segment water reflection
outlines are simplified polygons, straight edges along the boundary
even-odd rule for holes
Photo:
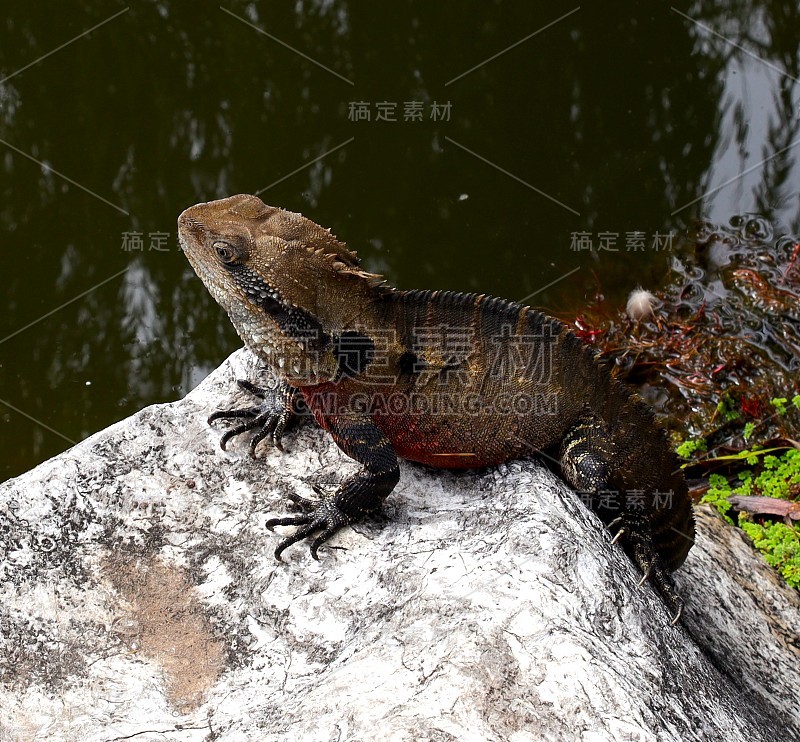
[[[189,204],[238,192],[263,191],[264,200],[307,213],[358,249],[369,269],[384,272],[396,285],[485,291],[515,299],[536,293],[537,303],[562,314],[579,307],[595,284],[621,301],[636,282],[656,286],[665,272],[664,254],[571,251],[571,234],[583,230],[669,232],[704,215],[723,224],[732,213],[761,212],[781,231],[797,231],[797,148],[757,164],[797,141],[798,9],[790,3],[696,2],[681,11],[762,58],[760,62],[664,6],[642,1],[587,7],[548,27],[577,6],[487,2],[466,16],[461,4],[417,2],[386,4],[300,0],[293,4],[225,3],[228,12],[173,2],[141,3],[54,54],[55,49],[116,13],[98,0],[84,0],[57,14],[49,7],[8,3],[0,28],[0,215],[3,305],[0,314],[0,399],[76,440],[152,402],[177,398],[240,343],[230,325],[187,266],[174,237],[175,216]],[[62,449],[65,441],[0,403],[0,478],[18,473]],[[397,122],[351,121],[347,111],[357,101],[397,103]],[[434,101],[452,105],[450,120],[431,120]],[[423,120],[403,120],[406,102],[422,103]],[[153,233],[168,233],[167,251],[149,249]],[[141,233],[142,249],[126,251],[124,234]],[[520,180],[573,207],[579,217],[527,187]],[[64,305],[26,332],[17,330]],[[449,143],[448,138],[486,159],[490,164]],[[745,177],[713,191],[742,172]]]
[[[723,89],[716,105],[718,138],[705,177],[706,196],[702,201],[702,214],[713,221],[726,222],[737,205],[762,214],[796,233],[800,230],[800,212],[798,208],[799,156],[795,146],[800,144],[800,59],[796,31],[800,26],[800,9],[795,2],[737,2],[734,14],[715,3],[697,2],[688,13],[694,21],[687,20],[687,29],[695,40],[695,54],[722,62],[719,76]]]

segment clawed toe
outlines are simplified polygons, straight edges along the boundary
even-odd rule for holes
[[[338,530],[339,526],[328,526],[322,533],[317,536],[311,544],[310,547],[311,556],[317,561],[319,561],[318,550],[321,545],[325,542]]]
[[[311,522],[312,516],[308,514],[300,514],[302,515],[290,516],[286,516],[277,518],[273,518],[266,521],[265,526],[268,530],[272,531],[277,526],[284,526],[305,525]]]
[[[294,533],[280,541],[274,552],[274,556],[278,561],[282,561],[281,555],[284,550],[290,546],[302,540],[320,528],[316,523],[312,522],[306,524]],[[319,558],[312,552],[315,559]],[[283,521],[288,519],[279,519]]]
[[[674,606],[676,610],[674,615],[670,622],[672,626],[675,626],[679,621],[683,612],[684,602],[680,597],[676,597]]]
[[[253,406],[241,409],[219,410],[211,414],[207,419],[207,423],[211,424],[217,420],[222,419],[230,420],[231,419],[246,418],[250,419],[256,417],[261,409],[261,406]]]
[[[308,510],[315,510],[321,505],[321,501],[312,500],[292,492],[287,495],[287,496],[291,501]],[[312,485],[315,492],[324,496],[317,488]]]
[[[271,411],[262,414],[256,421],[257,425],[253,425],[260,428],[250,441],[249,448],[249,453],[252,458],[256,458],[255,450],[258,444],[267,437],[271,444],[280,450],[283,450],[280,439],[285,430],[288,419],[283,420],[282,416],[276,416]]]
[[[265,437],[266,433],[262,434],[266,425],[267,425],[269,416],[266,414],[262,414],[230,429],[224,433],[220,440],[220,445],[223,450],[226,450],[227,442],[233,437],[242,433],[261,427],[261,431],[254,436],[255,443],[251,442],[250,449],[251,455],[254,455],[255,444]],[[219,415],[216,419],[222,419],[224,415]],[[229,411],[233,413],[239,411]],[[209,418],[210,423],[212,418]]]
[[[259,399],[265,399],[269,391],[246,380],[237,380],[237,383],[240,388],[248,392]]]

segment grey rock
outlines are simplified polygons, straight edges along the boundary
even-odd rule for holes
[[[266,449],[258,462],[248,458],[246,441],[233,440],[226,454],[217,446],[220,433],[204,423],[209,412],[245,399],[234,391],[236,378],[258,379],[261,372],[252,356],[242,349],[182,401],[147,408],[0,487],[0,739],[7,740],[253,740],[742,740],[800,740],[799,599],[734,531],[708,510],[698,509],[698,542],[676,579],[688,603],[681,626],[671,627],[666,609],[649,586],[637,590],[638,573],[595,518],[563,483],[533,460],[477,472],[452,473],[406,464],[383,517],[345,529],[323,548],[317,564],[302,543],[286,551],[282,565],[271,555],[279,537],[264,526],[268,517],[288,512],[286,494],[292,491],[314,498],[312,483],[330,490],[353,465],[319,429],[307,425],[286,436],[286,453]]]

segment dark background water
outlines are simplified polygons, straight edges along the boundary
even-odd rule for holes
[[[16,474],[145,405],[181,397],[240,344],[225,315],[194,276],[176,244],[175,218],[189,204],[239,192],[258,192],[266,202],[302,212],[332,230],[396,286],[474,290],[526,301],[564,316],[576,311],[600,288],[610,301],[622,303],[631,287],[660,284],[670,257],[667,234],[679,235],[699,216],[723,223],[743,211],[763,214],[780,232],[799,233],[800,13],[796,2],[633,2],[577,4],[455,0],[243,2],[216,4],[181,2],[3,2],[0,34],[0,480]],[[580,235],[594,250],[574,250]]]

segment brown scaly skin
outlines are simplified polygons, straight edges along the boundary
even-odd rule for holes
[[[188,259],[215,299],[223,306],[246,345],[277,372],[282,382],[266,391],[246,382],[238,383],[264,401],[252,408],[215,412],[210,419],[243,419],[220,442],[252,428],[258,430],[250,447],[267,437],[275,446],[303,402],[340,448],[363,466],[331,495],[315,502],[292,496],[308,513],[269,520],[268,526],[300,526],[275,550],[276,558],[290,545],[309,537],[312,555],[338,529],[378,509],[399,480],[398,457],[451,469],[488,466],[539,452],[559,462],[565,480],[587,497],[600,518],[617,530],[615,537],[663,596],[677,622],[682,606],[669,573],[681,565],[694,541],[694,519],[685,481],[667,440],[644,402],[608,374],[585,345],[559,321],[525,306],[482,295],[432,291],[397,291],[359,268],[358,257],[328,231],[300,215],[265,205],[255,196],[240,195],[191,207],[179,217],[179,239]]]

